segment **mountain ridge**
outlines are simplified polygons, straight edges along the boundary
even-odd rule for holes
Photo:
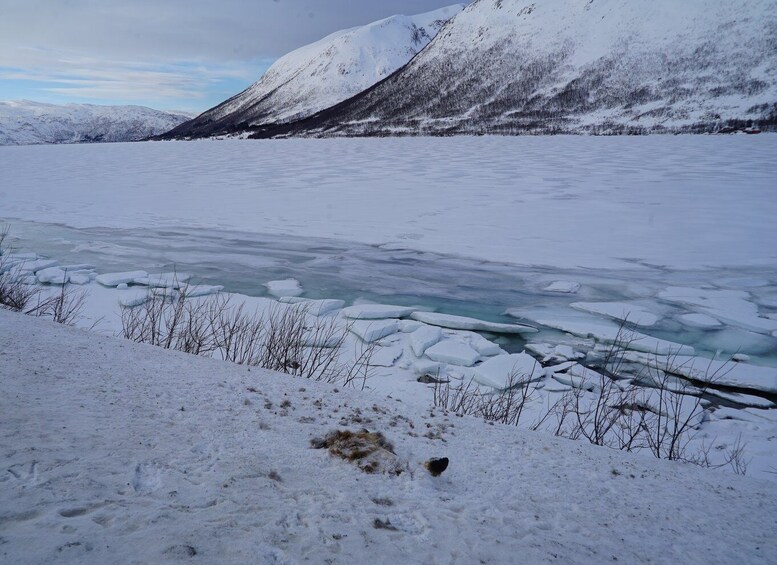
[[[625,3],[621,0],[549,0],[540,4],[524,0],[478,0],[461,12],[418,56],[390,77],[343,103],[297,123],[253,132],[255,137],[295,135],[309,136],[416,135],[547,133],[652,133],[717,131],[731,125],[741,127],[755,122],[766,129],[777,128],[777,20],[766,1],[752,0],[732,5],[718,0],[692,6],[666,1]]]
[[[0,102],[0,145],[15,145],[138,141],[164,132],[191,118],[183,113],[167,112],[136,105],[110,106],[87,104],[72,104],[58,105],[24,100]]]
[[[358,94],[403,66],[427,45],[450,18],[464,8],[464,4],[457,4],[414,16],[395,15],[372,23],[335,32],[314,43],[301,47],[282,57],[253,85],[162,137],[220,135],[271,124],[281,124],[297,121]]]

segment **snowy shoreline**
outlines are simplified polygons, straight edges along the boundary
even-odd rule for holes
[[[507,311],[522,323],[498,323],[435,312],[421,306],[400,306],[357,301],[347,306],[344,300],[306,298],[307,290],[294,279],[270,281],[265,284],[273,298],[224,293],[224,297],[260,317],[280,307],[304,307],[311,324],[333,324],[347,334],[342,346],[350,357],[371,343],[375,346],[367,388],[396,397],[420,409],[432,405],[432,388],[419,382],[431,378],[451,381],[453,386],[474,384],[476,390],[495,391],[505,389],[518,372],[532,382],[523,428],[542,418],[543,412],[572,390],[587,390],[587,396],[595,395],[603,375],[595,367],[618,339],[618,320],[630,317],[629,303],[574,303],[565,311]],[[718,453],[711,461],[742,443],[748,448],[745,457],[749,473],[772,479],[777,452],[771,439],[777,429],[777,368],[753,365],[747,356],[739,354],[738,361],[706,359],[696,356],[693,347],[644,335],[655,320],[635,304],[636,316],[624,359],[633,366],[620,376],[650,392],[652,374],[670,364],[683,385],[682,410],[694,418],[692,449],[708,449],[713,443]],[[197,284],[190,273],[150,273],[143,270],[98,274],[92,265],[62,265],[54,259],[43,258],[34,253],[5,255],[6,269],[13,269],[49,294],[69,281],[68,288],[86,291],[84,309],[76,324],[109,335],[122,335],[123,312],[142,307],[155,296],[185,295],[189,301],[207,300],[223,292],[223,286]],[[581,292],[581,285],[559,280],[549,287],[564,294]],[[731,318],[772,323],[771,319],[754,317],[752,312],[735,306]],[[700,394],[690,381],[704,387],[702,409],[693,408],[693,397]],[[513,335],[520,335],[522,350],[505,351]],[[685,288],[682,300],[692,303],[696,295]],[[649,392],[642,402],[655,405],[658,400]],[[709,309],[715,302],[705,299],[703,306]],[[702,291],[701,297],[720,291],[707,291]],[[729,300],[723,306],[739,305]]]
[[[328,557],[334,562],[372,561],[381,562],[506,562],[520,554],[526,561],[592,563],[615,558],[623,562],[768,562],[777,549],[772,533],[776,501],[773,483],[620,452],[419,408],[375,392],[337,391],[331,386],[96,335],[0,310],[0,365],[6,394],[0,396],[0,413],[6,414],[1,445],[9,472],[2,475],[0,555],[12,562],[42,563],[57,560],[102,563],[136,560],[162,562],[188,557],[225,562],[267,561],[281,563]],[[330,429],[365,427],[385,433],[412,471],[398,477],[365,474],[348,463],[308,447],[310,439]],[[441,477],[432,478],[420,465],[429,456],[448,456],[452,465]]]

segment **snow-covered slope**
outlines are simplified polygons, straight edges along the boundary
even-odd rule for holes
[[[79,331],[0,309],[0,413],[3,472],[0,476],[0,561],[7,563],[162,563],[186,560],[205,563],[510,563],[771,563],[777,550],[774,525],[777,494],[772,483],[589,445],[446,413],[415,408],[384,395],[345,389]],[[352,464],[310,447],[311,439],[335,429],[363,429],[383,433],[393,445],[397,460],[409,470],[398,476],[364,473]],[[422,466],[430,457],[449,457],[449,470],[434,478]]]
[[[402,70],[356,98],[288,130],[292,133],[382,134],[391,133],[423,133],[638,132],[676,130],[709,132],[730,121],[754,120],[762,125],[777,124],[777,11],[774,0],[712,0],[685,2],[670,0],[477,0],[454,18],[430,44]]]
[[[16,101],[0,102],[0,145],[17,145],[92,142],[112,142],[135,141],[165,132],[191,117],[183,114],[165,112],[139,106],[108,106],[75,104],[55,105],[22,100]]]
[[[336,32],[321,40],[293,51],[280,59],[251,87],[172,132],[175,136],[209,135],[215,133],[240,130],[242,126],[283,123],[303,118],[336,104],[365,90],[401,67],[426,46],[448,20],[464,8],[462,3],[415,16],[396,15],[367,25]]]

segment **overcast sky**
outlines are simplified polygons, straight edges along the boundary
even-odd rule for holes
[[[215,105],[253,83],[279,56],[340,29],[368,23],[395,14],[416,14],[453,4],[454,0],[0,0],[0,100],[28,99],[52,103],[79,102],[102,104],[140,104],[162,109],[176,109],[199,112]]]

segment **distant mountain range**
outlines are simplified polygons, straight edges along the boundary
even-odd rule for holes
[[[33,102],[24,101],[0,102],[0,145],[54,144],[67,143],[137,141],[163,133],[183,122],[189,120],[192,116],[179,113],[163,112],[140,106],[107,106],[74,104],[56,105]]]
[[[765,129],[777,129],[777,11],[774,0],[535,0],[477,0],[460,12],[458,7],[411,18],[397,17],[332,35],[283,58],[254,86],[201,116],[174,129],[165,138],[205,137],[222,134],[242,134],[257,137],[294,136],[345,136],[560,133],[602,133],[708,132],[755,123]],[[444,15],[455,16],[443,26]]]

